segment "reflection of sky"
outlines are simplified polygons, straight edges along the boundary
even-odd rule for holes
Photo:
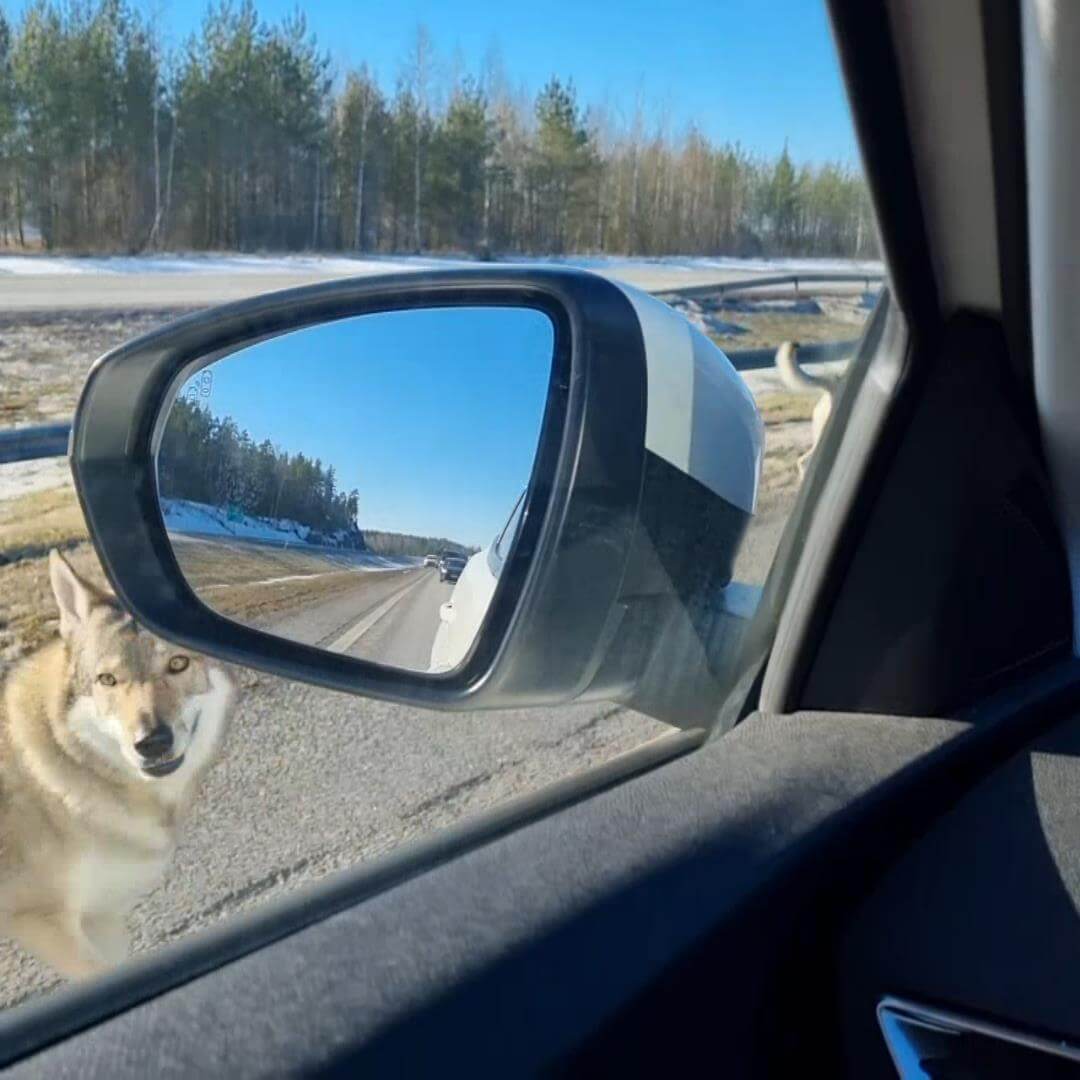
[[[258,442],[268,437],[277,447],[334,465],[339,490],[359,490],[359,527],[442,537],[468,544],[484,545],[499,531],[531,473],[547,391],[555,338],[549,317],[530,309],[493,307],[424,309],[373,314],[302,329],[246,348],[212,365],[193,380],[210,392],[200,398],[219,417],[230,416]]]

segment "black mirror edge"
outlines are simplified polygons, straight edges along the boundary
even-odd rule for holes
[[[622,617],[617,599],[633,541],[645,472],[646,358],[640,323],[623,289],[602,277],[577,270],[484,267],[342,280],[265,295],[186,317],[106,354],[94,365],[79,401],[72,439],[71,465],[80,501],[102,566],[120,601],[151,630],[189,648],[280,676],[389,701],[453,710],[549,704],[577,699],[593,684]],[[522,526],[477,641],[461,667],[448,674],[409,673],[283,640],[230,621],[202,604],[190,590],[177,564],[160,515],[153,447],[159,418],[177,384],[204,363],[251,341],[318,323],[379,311],[492,304],[535,308],[550,314],[556,329],[556,348],[541,436]],[[630,694],[634,672],[626,672],[627,685],[604,688]]]

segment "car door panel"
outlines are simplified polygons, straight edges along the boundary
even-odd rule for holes
[[[452,1059],[511,1073],[607,1051],[615,1023],[620,1047],[635,1046],[620,1018],[630,1015],[645,1053],[667,1045],[661,1027],[642,1029],[631,1006],[709,939],[726,941],[738,978],[709,979],[717,1001],[749,1011],[756,1007],[751,985],[768,983],[777,957],[791,942],[783,931],[821,882],[821,860],[846,859],[847,830],[911,785],[925,763],[973,729],[961,720],[808,714],[754,717],[699,750],[466,853],[136,1006],[22,1061],[11,1074],[142,1076],[151,1048],[161,1076],[215,1071],[239,1076],[384,1066],[418,1075]],[[679,982],[669,993],[663,1023],[687,1011],[691,997],[709,1005],[698,979]],[[734,1023],[735,1011],[725,1019],[731,1061],[755,1055],[754,1030]],[[744,919],[763,896],[779,924]],[[19,1037],[17,1015],[0,1021],[0,1044]],[[244,935],[242,919],[231,932]]]
[[[882,884],[859,910],[844,941],[841,959],[849,1060],[862,1076],[893,1075],[873,1010],[887,993],[992,1019],[1013,1029],[1056,1038],[1080,1039],[1080,746],[1080,718],[1073,716],[1010,758],[933,825],[924,838],[890,870]]]

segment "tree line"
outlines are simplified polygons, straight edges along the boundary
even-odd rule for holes
[[[210,6],[198,31],[176,49],[167,49],[157,28],[124,0],[34,0],[16,22],[0,13],[0,246],[42,246],[49,250],[337,250],[355,252],[454,251],[483,257],[503,253],[732,254],[874,256],[878,247],[862,176],[846,164],[798,164],[785,148],[771,159],[711,140],[693,124],[679,133],[646,121],[640,104],[627,119],[580,101],[572,82],[554,76],[534,95],[517,88],[494,52],[478,72],[447,75],[428,32],[419,26],[392,85],[385,85],[366,67],[337,72],[299,13],[274,24],[261,17],[252,0]]]
[[[479,550],[445,538],[364,529],[364,537],[368,550],[380,555],[421,557],[430,554],[438,554],[445,551],[451,551],[467,557]]]
[[[158,459],[158,485],[163,498],[196,502],[266,520],[291,521],[309,528],[308,542],[332,544],[389,556],[418,556],[450,550],[469,555],[477,550],[444,538],[358,528],[359,492],[339,490],[334,467],[300,453],[290,455],[267,439],[258,443],[230,417],[215,417],[203,403],[181,396],[175,401],[164,431]]]
[[[367,545],[357,526],[359,492],[339,490],[334,467],[300,453],[291,454],[277,447],[268,439],[258,443],[230,417],[215,417],[206,406],[180,396],[173,405],[162,438],[158,461],[159,490],[164,498],[187,500],[227,509],[256,518],[293,521],[312,530],[310,542],[337,542],[362,550]]]

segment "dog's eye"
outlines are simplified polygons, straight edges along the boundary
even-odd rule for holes
[[[117,681],[114,675],[107,673],[102,673],[98,675],[97,680],[100,684],[107,687],[111,687],[115,686]]]
[[[181,655],[171,657],[168,663],[168,669],[170,673],[180,673],[187,669],[190,662],[188,657]]]

